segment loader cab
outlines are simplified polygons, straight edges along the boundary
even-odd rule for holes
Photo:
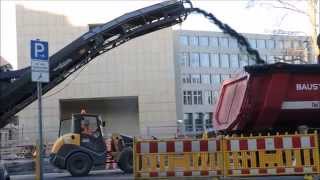
[[[101,120],[100,116],[93,114],[72,114],[72,118],[71,119],[67,119],[60,121],[59,136],[60,137],[64,135],[65,134],[71,133],[80,134],[87,130],[94,130],[95,132],[100,131],[103,136],[101,128],[105,126],[105,123]]]
[[[90,171],[92,167],[99,166],[105,166],[106,156],[106,144],[105,144],[102,132],[102,127],[104,124],[101,119],[98,115],[90,114],[73,114],[71,119],[60,121],[59,137],[53,145],[51,152],[50,158],[50,162],[60,169],[66,169],[74,176],[82,176],[87,175]]]
[[[102,128],[104,125],[104,121],[103,123],[100,117],[100,116],[93,114],[73,114],[71,119],[69,120],[65,120],[61,121],[60,126],[59,137],[62,137],[63,135],[73,133],[71,134],[76,134],[80,135],[80,146],[85,147],[96,152],[103,152],[106,150],[104,141],[103,137]]]

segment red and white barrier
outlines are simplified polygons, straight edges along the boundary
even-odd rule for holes
[[[314,136],[310,136],[306,135],[304,136],[300,135],[298,136],[282,136],[276,137],[278,136],[272,137],[251,138],[241,139],[231,139],[227,140],[227,150],[232,152],[245,151],[269,150],[284,149],[288,149],[301,148],[306,149],[315,147],[315,141]]]
[[[302,174],[308,174],[317,173],[317,168],[315,167],[310,167],[285,167],[267,168],[255,168],[237,169],[233,169],[228,171],[228,174],[232,176],[248,176],[246,175],[254,176],[273,175],[283,175]]]
[[[178,140],[176,141],[154,141],[138,142],[136,145],[136,153],[142,154],[145,153],[174,153],[195,152],[215,152],[220,150],[220,141],[218,140]]]
[[[189,177],[187,176],[194,177],[213,176],[217,176],[222,174],[222,171],[218,170],[216,171],[212,171],[204,170],[202,171],[176,171],[158,172],[149,172],[137,173],[137,177],[145,177],[143,178],[152,177]]]

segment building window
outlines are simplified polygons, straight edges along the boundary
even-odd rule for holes
[[[222,82],[226,80],[230,79],[230,75],[228,74],[221,74],[221,80]]]
[[[193,91],[193,104],[198,105],[199,105],[203,104],[202,99],[202,91]]]
[[[209,53],[200,53],[200,65],[203,67],[210,67],[210,62]]]
[[[216,104],[218,100],[219,96],[219,92],[217,91],[213,91],[212,94],[213,103]]]
[[[266,44],[264,43],[266,43],[264,39],[258,39],[257,42],[257,48],[260,49],[265,49],[266,48]]]
[[[238,56],[237,54],[231,54],[230,57],[230,64],[231,68],[238,68],[239,67],[239,63]]]
[[[216,74],[212,74],[211,77],[211,82],[212,84],[216,84],[217,85],[221,83],[220,79],[220,75]]]
[[[277,40],[276,44],[276,48],[279,49],[283,49],[284,48],[284,44],[283,40]]]
[[[183,101],[184,105],[192,105],[192,91],[183,91],[183,99],[184,103]]]
[[[240,67],[243,67],[248,65],[248,58],[249,60],[248,55],[240,55],[240,62],[239,60],[240,64]]]
[[[283,59],[284,61],[284,57],[281,55],[276,55],[278,56],[274,56],[275,61],[278,62],[284,62]]]
[[[249,39],[249,43],[252,48],[257,48],[257,44],[255,39]]]
[[[229,55],[227,54],[220,54],[220,63],[222,68],[229,68]]]
[[[200,36],[199,41],[200,46],[205,47],[209,46],[209,38],[206,36]]]
[[[276,63],[275,62],[274,56],[267,56],[267,62],[270,64]]]
[[[205,90],[204,95],[205,104],[209,105],[213,104],[213,103],[212,99],[213,101],[212,96],[212,91],[206,91]]]
[[[218,48],[219,47],[218,38],[216,37],[210,37],[210,47]]]
[[[293,59],[293,63],[296,64],[301,64],[301,60],[294,57],[292,57],[296,59]]]
[[[275,47],[275,41],[270,39],[268,40],[267,41],[267,48],[270,49],[274,49]]]
[[[199,44],[199,40],[198,36],[190,36],[189,38],[190,42],[190,46],[198,46]]]
[[[184,113],[184,119],[185,131],[190,132],[194,131],[193,130],[193,118],[192,113]]]
[[[201,82],[204,84],[210,84],[210,74],[205,74],[201,75]]]
[[[220,37],[219,38],[219,42],[220,48],[228,48],[228,38]]]
[[[286,40],[285,42],[284,40],[284,48],[288,49],[292,48],[292,44],[290,40]]]
[[[194,119],[195,121],[195,128],[197,132],[201,132],[204,131],[203,126],[203,113],[198,112],[200,113],[195,113]]]
[[[201,84],[201,78],[200,74],[192,74],[191,77],[192,84]]]
[[[293,48],[298,49],[302,48],[302,46],[301,41],[293,41]]]
[[[235,49],[239,48],[238,47],[238,44],[236,39],[231,38],[230,40],[229,38],[229,47]]]
[[[199,57],[199,53],[191,53],[191,57],[190,62],[191,67],[199,67],[200,66]]]
[[[183,84],[190,84],[191,82],[191,75],[189,74],[182,74],[182,80]]]
[[[189,65],[189,58],[188,53],[180,53],[180,58],[179,56],[180,60],[180,65],[183,67],[188,67]]]
[[[181,37],[180,35],[180,44],[183,46],[188,46],[188,36],[186,36],[182,35]]]
[[[212,112],[209,112],[205,113],[204,119],[206,127],[206,129],[210,129],[213,128],[213,122],[212,121],[213,117],[213,113]]]
[[[286,62],[291,61],[292,61],[292,56],[286,56],[284,57],[285,61],[288,61]]]
[[[219,56],[218,54],[211,54],[211,59],[210,57],[211,61],[211,66],[217,68],[219,68],[220,67]]]

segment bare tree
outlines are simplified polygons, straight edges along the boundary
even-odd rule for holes
[[[311,33],[312,41],[312,49],[314,50],[315,54],[317,54],[319,50],[316,46],[317,26],[316,17],[318,15],[320,20],[320,9],[317,9],[317,4],[320,0],[295,0],[295,2],[303,2],[308,3],[308,9],[300,9],[302,8],[296,6],[293,1],[285,0],[262,1],[260,0],[248,0],[247,7],[247,8],[251,8],[258,5],[262,7],[267,7],[277,9],[282,9],[288,12],[285,13],[285,14],[280,17],[279,18],[277,22],[276,27],[280,27],[281,25],[285,20],[288,16],[289,13],[297,13],[308,17],[309,20],[312,27],[312,35]],[[320,29],[320,25],[318,25],[319,27]]]

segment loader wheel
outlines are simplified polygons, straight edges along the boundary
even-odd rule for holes
[[[71,155],[67,160],[67,168],[71,175],[74,176],[84,176],[88,175],[92,167],[92,161],[88,155],[80,152],[81,153],[76,153]]]
[[[133,152],[131,147],[125,147],[120,154],[118,164],[118,166],[123,172],[131,174],[132,172],[133,174]]]

